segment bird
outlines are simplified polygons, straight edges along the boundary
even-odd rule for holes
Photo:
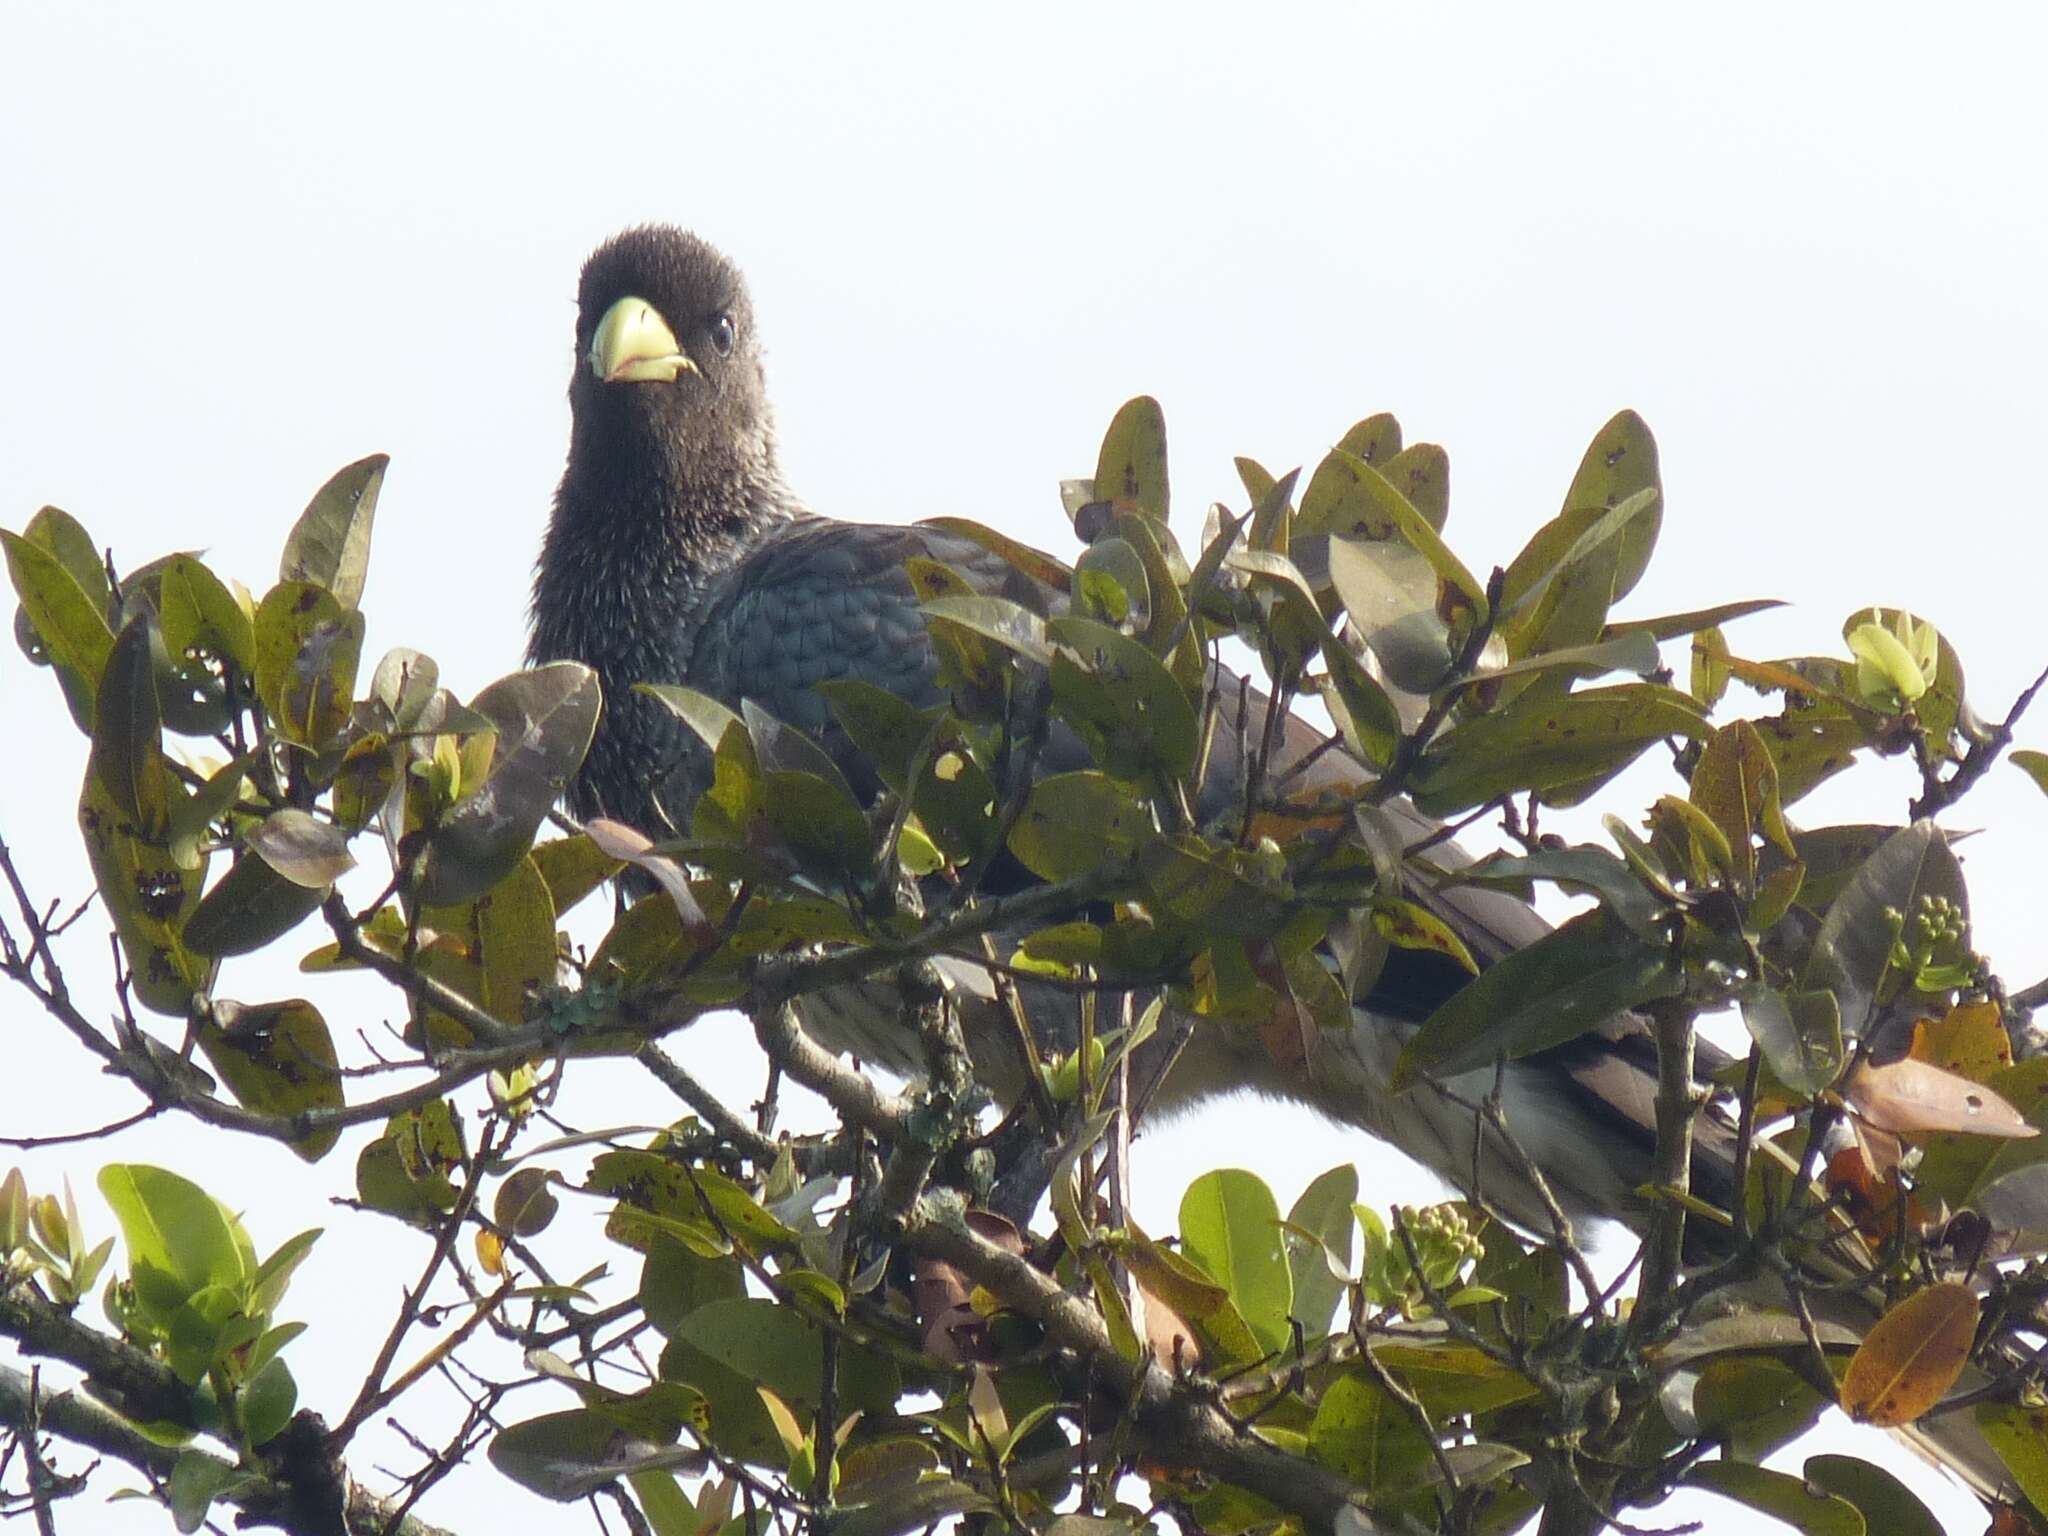
[[[942,527],[841,522],[811,511],[781,473],[753,305],[739,268],[703,239],[671,225],[645,225],[615,235],[592,254],[581,272],[571,385],[571,443],[533,580],[531,661],[577,660],[597,672],[606,703],[594,742],[566,798],[576,816],[618,819],[655,838],[676,836],[709,775],[707,752],[664,705],[633,690],[641,682],[684,684],[737,709],[749,702],[823,745],[859,794],[876,795],[881,784],[838,726],[816,685],[838,677],[875,683],[923,709],[948,698],[906,560],[917,555],[950,566],[977,592],[1015,592],[1024,576],[982,544]],[[1396,949],[1369,993],[1355,1000],[1351,1030],[1316,1030],[1306,1062],[1283,1063],[1248,1031],[1196,1025],[1155,1096],[1156,1109],[1170,1113],[1240,1089],[1297,1102],[1378,1135],[1469,1192],[1476,1135],[1488,1134],[1492,1206],[1533,1230],[1546,1230],[1551,1208],[1471,1109],[1494,1085],[1492,1069],[1394,1094],[1388,1083],[1402,1044],[1467,973],[1433,952]],[[1654,1145],[1655,1049],[1642,1020],[1623,1015],[1560,1047],[1507,1065],[1502,1094],[1510,1127],[1570,1216],[1637,1217]],[[804,998],[803,1022],[824,1044],[907,1077],[925,1061],[880,982]],[[1495,891],[1465,887],[1412,892],[1441,913],[1483,965],[1541,937],[1549,927],[1527,904]],[[954,962],[978,1077],[1002,1098],[1022,1091],[1013,1033],[995,1018],[989,976]],[[1226,721],[1201,789],[1204,806],[1230,805],[1245,772]],[[1290,715],[1277,762],[1316,758],[1323,734]],[[1088,765],[1077,741],[1055,730],[1036,765],[1041,772]],[[1437,825],[1398,799],[1387,807],[1405,836],[1432,837]],[[1255,718],[1265,701],[1240,680],[1221,677],[1222,693]],[[1050,994],[1029,1012],[1036,1026],[1073,1010]],[[1732,1166],[1726,1155],[1695,1158],[1705,1180]]]
[[[530,661],[578,660],[598,673],[605,712],[566,800],[577,816],[614,818],[657,840],[680,833],[711,773],[707,751],[666,705],[633,690],[638,682],[685,684],[737,711],[749,703],[811,736],[859,795],[878,796],[882,783],[836,722],[817,685],[834,678],[862,679],[925,709],[949,700],[907,560],[917,556],[949,566],[975,591],[1064,603],[983,544],[946,527],[842,522],[812,511],[783,478],[752,303],[739,268],[703,239],[673,226],[652,223],[618,233],[593,252],[581,272],[571,380],[570,446],[534,576]],[[1395,948],[1371,985],[1351,1000],[1352,1027],[1314,1030],[1304,1060],[1284,1061],[1247,1030],[1175,1019],[1178,1043],[1150,1102],[1155,1113],[1186,1113],[1217,1097],[1246,1091],[1301,1105],[1386,1141],[1528,1232],[1556,1236],[1557,1222],[1616,1222],[1646,1236],[1658,1207],[1643,1200],[1656,1146],[1656,1049],[1646,1020],[1624,1012],[1561,1044],[1502,1065],[1394,1091],[1390,1081],[1403,1044],[1470,976],[1432,951]],[[797,1004],[804,1027],[823,1044],[908,1079],[928,1064],[890,983],[873,981],[806,994]],[[1479,886],[1419,879],[1406,870],[1404,893],[1450,926],[1482,969],[1543,937],[1550,925],[1519,897]],[[1006,1103],[1025,1091],[1014,1029],[984,967],[943,961],[978,1079]],[[1264,696],[1212,661],[1208,685],[1225,712],[1195,805],[1206,816],[1237,803],[1244,777],[1237,726],[1264,722]],[[1986,1498],[2005,1483],[2003,1465],[1963,1414],[1892,1431]],[[1693,1195],[1726,1208],[1734,1198],[1735,1127],[1705,1111],[1694,1118]],[[1302,789],[1343,781],[1346,761],[1307,720],[1282,717],[1273,770],[1296,768]],[[1053,1051],[1075,1048],[1072,998],[1021,980],[1028,1016]],[[1404,844],[1432,841],[1438,868],[1470,860],[1434,820],[1400,797],[1381,807]],[[1041,773],[1090,765],[1078,740],[1055,727],[1034,764]],[[1714,1257],[1721,1228],[1698,1220],[1688,1225],[1689,1258]],[[1473,1113],[1497,1084],[1513,1144]],[[1731,1058],[1702,1039],[1694,1070],[1702,1082],[1726,1070]],[[1876,1300],[1845,1294],[1838,1303],[1859,1333],[1874,1321]]]

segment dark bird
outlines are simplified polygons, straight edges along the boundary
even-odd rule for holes
[[[815,685],[838,676],[866,679],[923,708],[947,701],[905,559],[918,554],[950,565],[981,591],[1013,591],[1023,577],[980,545],[938,528],[851,524],[812,515],[783,483],[753,314],[739,271],[700,239],[670,227],[644,227],[618,235],[589,258],[580,283],[569,454],[534,583],[532,660],[579,659],[601,675],[607,712],[569,801],[577,815],[618,818],[659,839],[682,827],[708,775],[704,752],[663,706],[631,690],[636,681],[683,683],[737,708],[747,699],[821,742],[859,793],[874,794],[878,782],[837,727]],[[1471,1182],[1475,1103],[1493,1086],[1491,1070],[1445,1085],[1391,1094],[1387,1079],[1402,1042],[1466,974],[1424,951],[1397,950],[1370,993],[1356,1002],[1354,1030],[1319,1031],[1306,1067],[1283,1068],[1247,1030],[1198,1027],[1159,1095],[1163,1108],[1242,1088],[1299,1101],[1386,1138],[1457,1184]],[[1511,1126],[1567,1208],[1578,1213],[1625,1214],[1648,1174],[1654,1122],[1654,1052],[1640,1022],[1624,1016],[1564,1047],[1510,1065],[1505,1102]],[[810,998],[804,1020],[825,1043],[908,1075],[923,1061],[892,1003],[873,986]],[[1454,923],[1483,965],[1548,931],[1530,907],[1492,892],[1461,889],[1414,893]],[[994,1018],[986,976],[961,965],[954,975],[979,1076],[999,1093],[1022,1090],[1012,1034]],[[1233,728],[1219,730],[1198,809],[1216,813],[1238,801],[1243,773]],[[1533,1228],[1546,1225],[1536,1195],[1503,1155],[1487,1198]],[[1090,765],[1079,741],[1056,730],[1040,756],[1041,772]],[[1306,721],[1289,720],[1280,764],[1302,757],[1321,741]],[[1222,696],[1257,717],[1265,701],[1230,678]],[[1050,993],[1030,1013],[1041,1029],[1073,1008]],[[1401,802],[1393,809],[1418,838],[1434,825]]]
[[[861,795],[880,787],[815,690],[826,678],[859,677],[924,708],[948,702],[905,559],[918,554],[954,568],[979,590],[1017,595],[1018,572],[977,544],[939,528],[849,524],[813,515],[786,486],[779,470],[753,312],[739,271],[706,243],[673,227],[626,231],[597,250],[582,271],[571,392],[573,436],[534,584],[531,660],[580,659],[601,675],[606,714],[569,801],[579,816],[609,815],[660,839],[682,826],[709,776],[705,752],[666,708],[631,689],[639,681],[685,683],[736,708],[749,699],[822,744]],[[1548,1231],[1547,1213],[1518,1156],[1489,1131],[1476,1159],[1474,1104],[1494,1087],[1491,1069],[1393,1094],[1387,1085],[1402,1042],[1467,976],[1426,952],[1396,949],[1343,1030],[1318,1029],[1304,1065],[1283,1068],[1246,1029],[1196,1025],[1153,1103],[1168,1110],[1241,1089],[1298,1102],[1382,1137],[1468,1191],[1477,1168],[1489,1203],[1532,1231]],[[1654,1143],[1655,1049],[1642,1020],[1624,1014],[1559,1047],[1508,1064],[1502,1100],[1514,1136],[1568,1213],[1641,1223]],[[816,1038],[908,1077],[925,1061],[886,985],[871,983],[808,996],[799,1011]],[[1411,877],[1405,893],[1451,924],[1483,967],[1540,937],[1548,927],[1526,903],[1472,886],[1432,887]],[[1007,1099],[1024,1091],[1017,1048],[983,969],[944,961],[979,1078]],[[2000,1462],[1963,1414],[1897,1432],[1986,1494],[2005,1478]],[[1722,1205],[1732,1196],[1732,1132],[1702,1116],[1695,1135],[1694,1190]],[[1235,721],[1224,720],[1196,808],[1206,818],[1238,804],[1244,780]],[[1027,988],[1028,1015],[1054,1050],[1074,1045],[1071,997]],[[1265,699],[1218,668],[1210,682],[1226,708],[1262,721]],[[1093,765],[1077,739],[1056,728],[1037,761],[1045,772]],[[1322,737],[1303,720],[1286,719],[1276,770],[1315,754]],[[1398,799],[1386,807],[1409,842],[1431,836],[1437,825]],[[1847,1294],[1835,1304],[1861,1330],[1876,1317],[1874,1302]],[[1726,1059],[1702,1041],[1700,1068],[1710,1072]],[[1301,777],[1307,782],[1343,757],[1330,752]]]

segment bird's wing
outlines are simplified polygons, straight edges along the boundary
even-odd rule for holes
[[[777,528],[717,581],[697,611],[688,684],[730,704],[751,699],[771,715],[806,732],[829,752],[857,792],[872,797],[880,781],[841,731],[817,685],[834,679],[854,678],[888,690],[920,709],[945,703],[934,654],[906,562],[917,557],[947,564],[983,593],[1020,592],[1024,579],[1001,557],[962,537],[928,527],[854,524],[807,517]]]
[[[888,689],[919,708],[946,702],[920,601],[904,563],[915,556],[941,561],[982,592],[1027,597],[1028,582],[1007,561],[969,540],[937,528],[850,524],[809,517],[777,528],[719,580],[696,611],[688,683],[732,705],[748,700],[812,735],[834,757],[858,793],[873,795],[879,782],[838,727],[816,685],[849,676]],[[1311,1104],[1338,1119],[1373,1130],[1460,1184],[1470,1184],[1475,1121],[1470,1105],[1493,1088],[1492,1072],[1395,1096],[1386,1085],[1401,1044],[1466,978],[1455,964],[1428,951],[1396,949],[1366,995],[1356,999],[1353,1030],[1321,1033],[1306,1064],[1276,1062],[1250,1030],[1198,1029],[1162,1097],[1168,1108],[1243,1087]],[[1510,1122],[1565,1204],[1575,1211],[1627,1215],[1633,1189],[1646,1180],[1654,1137],[1655,1054],[1642,1020],[1623,1015],[1569,1044],[1513,1064],[1505,1083]],[[1482,965],[1490,963],[1550,931],[1534,909],[1506,894],[1411,875],[1409,894],[1455,928]],[[809,1022],[829,1043],[900,1070],[916,1070],[915,1043],[902,1041],[895,1001],[878,985],[810,1000]],[[1277,775],[1303,763],[1288,792],[1306,803],[1325,790],[1356,788],[1363,772],[1341,753],[1318,753],[1323,737],[1307,720],[1285,719],[1273,763]],[[1224,813],[1243,791],[1242,733],[1228,722],[1214,734],[1200,801],[1205,816]],[[1220,667],[1211,680],[1224,711],[1263,721],[1265,698]],[[1495,1198],[1521,1220],[1540,1225],[1542,1208],[1525,1182],[1504,1176]],[[1430,838],[1438,825],[1399,799],[1384,808],[1403,840]],[[1057,731],[1040,759],[1043,770],[1084,766],[1087,754],[1069,733]],[[1033,1012],[1043,1028],[1072,1006],[1048,991]],[[1001,1059],[982,1061],[993,1087],[1016,1081]],[[1431,855],[1445,865],[1463,861],[1455,845],[1442,844]],[[1496,1144],[1487,1161],[1509,1168],[1514,1159]],[[1007,1036],[1006,1021],[991,1019],[990,1039]],[[1714,1168],[1730,1161],[1707,1148]]]

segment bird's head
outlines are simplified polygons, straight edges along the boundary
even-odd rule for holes
[[[686,471],[698,464],[716,474],[732,464],[763,463],[770,454],[770,428],[759,352],[747,290],[738,269],[714,248],[690,233],[670,226],[650,225],[627,230],[606,242],[590,257],[582,271],[571,400],[577,433],[608,445],[635,439],[656,443]]]

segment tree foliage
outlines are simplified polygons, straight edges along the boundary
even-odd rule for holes
[[[2,534],[25,654],[50,672],[87,742],[77,819],[122,965],[109,1028],[63,979],[64,926],[6,861],[15,906],[0,932],[14,992],[159,1112],[287,1144],[363,1207],[416,1229],[430,1260],[351,1403],[300,1406],[280,1304],[317,1231],[260,1256],[230,1205],[247,1192],[132,1163],[98,1170],[123,1241],[89,1244],[68,1198],[0,1185],[1,1327],[23,1355],[75,1367],[82,1396],[0,1371],[28,1495],[46,1509],[87,1454],[125,1461],[186,1531],[219,1502],[295,1530],[420,1529],[411,1502],[483,1447],[497,1472],[552,1500],[600,1499],[659,1536],[786,1528],[888,1536],[952,1518],[1058,1536],[1104,1536],[1163,1520],[1206,1531],[1583,1528],[1692,1484],[1814,1532],[1935,1530],[1932,1516],[1886,1472],[1852,1457],[1812,1457],[1802,1481],[1758,1466],[1835,1402],[1869,1424],[1949,1431],[2022,1508],[2048,1503],[2048,1418],[2040,1386],[2043,1061],[2013,1059],[2025,1010],[1972,947],[1962,865],[1937,821],[2011,741],[1969,707],[1960,659],[1930,622],[1893,609],[1849,615],[1839,655],[1748,659],[1726,632],[1762,601],[1647,619],[1616,614],[1653,557],[1662,510],[1654,441],[1628,412],[1601,429],[1555,516],[1499,566],[1446,543],[1448,459],[1380,415],[1356,425],[1305,481],[1239,460],[1246,496],[1184,549],[1169,527],[1164,425],[1143,399],[1118,413],[1091,478],[1062,488],[1083,548],[1072,568],[967,522],[950,525],[1011,560],[1047,604],[978,595],[943,565],[914,569],[954,704],[932,713],[850,680],[828,702],[888,791],[866,805],[820,745],[752,706],[652,687],[711,751],[716,777],[676,841],[553,815],[600,719],[596,678],[572,662],[509,675],[460,702],[423,652],[394,649],[364,673],[362,596],[383,459],[350,465],[314,496],[260,597],[187,553],[128,568],[55,508]],[[1515,1230],[1476,1197],[1417,1211],[1361,1204],[1355,1170],[1332,1168],[1286,1207],[1255,1173],[1222,1168],[1188,1186],[1175,1236],[1140,1231],[1123,1201],[1149,1061],[1168,1051],[1159,997],[1295,1072],[1396,947],[1430,950],[1479,974],[1406,1039],[1397,1087],[1539,1052],[1633,1008],[1652,1020],[1659,1056],[1657,1172],[1632,1215],[1643,1241],[1634,1287],[1603,1287],[1555,1204],[1546,1231]],[[343,1471],[356,1432],[487,1332],[523,1349],[521,1373],[477,1376],[472,1412],[415,1478],[373,1495]],[[1014,1020],[1029,1070],[997,1126],[933,961],[964,956],[1063,987],[1071,1021]],[[718,1008],[744,1011],[775,1069],[828,1101],[837,1127],[796,1136],[712,1098],[686,1070],[691,1023]],[[306,998],[233,999],[239,957],[281,953],[382,977],[404,1022],[402,1049],[360,1050]],[[862,1075],[806,1035],[803,1001],[869,979],[892,984],[927,1070],[902,1091]],[[1579,914],[1520,951],[1481,958],[1421,895],[1461,883],[1582,898]],[[632,1060],[680,1101],[660,1131],[565,1128],[551,1109],[580,1061]],[[1733,1010],[1748,1040],[1705,1113],[1733,1158],[1730,1209],[1690,1194],[1696,1021]],[[1230,719],[1213,656],[1233,640],[1275,703],[1246,733],[1243,795],[1222,814],[1197,815],[1204,766]],[[1805,825],[1798,808],[1824,780],[1906,753],[1921,789],[1896,825]],[[1396,796],[1504,844],[1477,864],[1386,815]],[[560,931],[566,913],[624,876],[642,895],[588,948]],[[1092,769],[1034,777],[1031,745],[1055,722],[1087,744]],[[1273,722],[1319,705],[1335,739],[1287,762]],[[1602,807],[1606,839],[1572,844],[1538,828],[1550,808]],[[608,1254],[587,1252],[555,1222],[571,1201],[603,1211]],[[1669,767],[1668,793],[1626,804],[1614,781],[1646,755]],[[431,1307],[444,1324],[418,1366],[397,1366]],[[1514,1141],[1498,1097],[1470,1107]],[[984,884],[1002,858],[1035,880]]]

